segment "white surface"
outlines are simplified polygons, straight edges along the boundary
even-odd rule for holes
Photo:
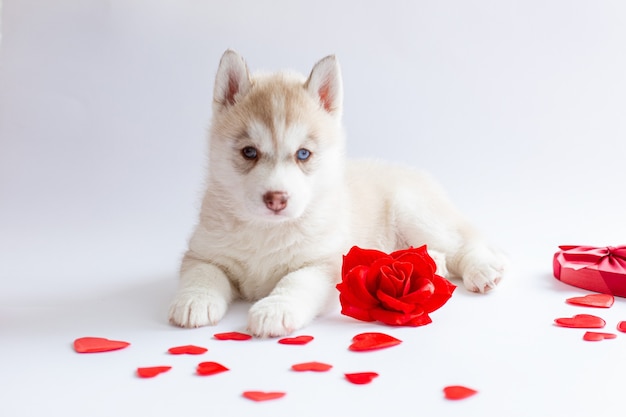
[[[551,275],[551,258],[558,244],[616,245],[625,243],[626,111],[626,4],[618,1],[498,1],[382,2],[281,1],[263,2],[4,0],[0,68],[0,416],[64,415],[68,416],[205,415],[225,416],[394,415],[470,416],[617,415],[623,407],[626,335],[599,344],[581,341],[583,331],[554,327],[553,318],[591,311],[564,304],[564,299],[585,292],[559,283]],[[189,330],[176,329],[166,323],[166,310],[176,285],[176,268],[195,220],[205,167],[205,133],[209,119],[213,77],[221,52],[230,47],[240,51],[253,69],[292,68],[306,73],[320,57],[336,52],[342,65],[345,85],[345,120],[351,156],[375,156],[424,168],[440,179],[459,206],[498,244],[510,254],[515,268],[498,290],[484,297],[457,290],[449,303],[433,315],[434,324],[420,328],[392,328],[356,322],[334,312],[298,333],[317,337],[307,346],[281,346],[273,339],[222,343],[211,338],[218,331],[244,330],[246,304],[236,304],[218,327]],[[384,331],[405,341],[389,350],[358,354],[346,350],[352,336],[363,331]],[[77,355],[70,347],[75,338],[90,335],[131,341],[130,349],[105,354]],[[445,402],[440,389],[449,384],[465,384],[481,391],[476,397],[457,403]],[[285,399],[256,404],[240,397],[243,390],[286,390]],[[214,359],[231,368],[231,372],[204,378],[193,375],[196,363]],[[210,348],[202,357],[174,357],[165,353],[168,347],[193,343]],[[289,372],[291,364],[313,360],[335,365],[327,374]],[[596,312],[608,321],[607,331],[626,318],[626,302],[620,298],[611,309]],[[173,370],[149,381],[134,377],[135,367],[170,364]],[[343,372],[376,371],[382,376],[366,387],[347,383]]]

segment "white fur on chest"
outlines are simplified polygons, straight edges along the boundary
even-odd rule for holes
[[[280,280],[289,273],[308,265],[323,263],[337,264],[337,279],[342,255],[347,243],[345,227],[335,222],[329,212],[329,220],[321,228],[317,222],[302,220],[296,223],[261,225],[255,224],[204,218],[202,223],[198,225],[189,245],[190,250],[201,259],[220,266],[238,290],[242,298],[250,300],[257,300],[268,295]]]

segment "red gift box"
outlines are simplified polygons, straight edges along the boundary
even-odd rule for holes
[[[600,293],[610,294],[626,298],[626,245],[614,247],[570,246],[558,246],[561,250],[555,253],[553,260],[553,269],[555,277],[565,283],[578,287]]]

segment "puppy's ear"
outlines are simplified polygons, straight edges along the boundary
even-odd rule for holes
[[[227,50],[221,58],[214,85],[214,101],[216,106],[223,107],[232,106],[246,94],[250,88],[251,84],[250,76],[248,68],[244,60],[239,54],[232,50]]]
[[[331,55],[321,60],[315,64],[308,79],[305,84],[305,86],[309,92],[319,98],[320,103],[325,110],[337,118],[341,118],[343,95],[343,91],[340,67],[335,56]]]

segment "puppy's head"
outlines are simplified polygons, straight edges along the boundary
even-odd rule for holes
[[[315,65],[308,79],[300,75],[285,72],[251,77],[245,62],[237,53],[229,50],[222,57],[215,81],[210,151],[210,181],[220,190],[218,198],[223,198],[234,214],[242,218],[273,222],[297,219],[319,200],[328,197],[324,194],[332,187],[333,183],[341,180],[343,165],[343,131],[341,125],[342,97],[342,84],[339,66],[334,56],[325,57]]]

